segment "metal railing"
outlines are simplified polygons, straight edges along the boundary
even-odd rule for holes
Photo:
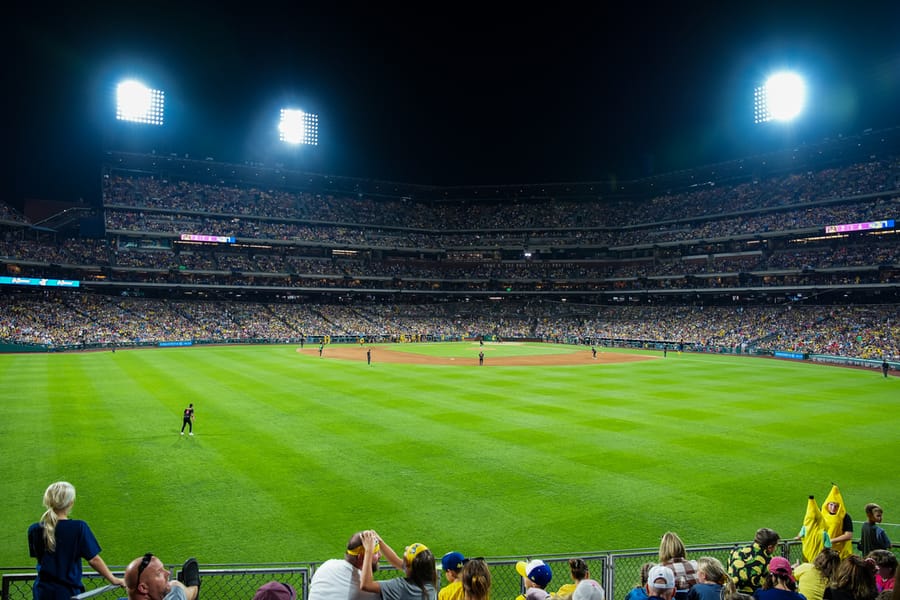
[[[640,574],[642,565],[647,562],[656,563],[658,559],[658,548],[626,551],[577,553],[573,554],[506,557],[485,557],[491,571],[492,582],[491,597],[500,600],[512,600],[524,592],[523,580],[514,567],[519,560],[541,559],[552,568],[553,578],[547,588],[551,593],[564,584],[571,583],[568,565],[569,558],[581,558],[587,563],[591,577],[602,584],[608,600],[622,600],[629,591],[641,583]],[[307,600],[311,578],[320,562],[259,565],[208,565],[200,569],[203,597],[209,600],[249,600],[260,586],[274,579],[289,584],[297,590],[299,600]],[[29,600],[32,596],[32,585],[36,575],[34,571],[2,574],[2,600]],[[113,599],[125,597],[125,590],[109,585],[98,573],[86,572],[83,578],[85,593],[76,597],[80,600],[98,597]],[[717,558],[727,565],[731,551],[752,542],[739,542],[688,547],[686,558],[694,560],[706,555]],[[798,540],[781,541],[776,552],[794,563],[800,560],[801,545]],[[397,570],[388,565],[380,567],[374,576],[378,581],[398,576]],[[182,565],[168,565],[168,569],[175,575]],[[113,572],[122,573],[125,567],[110,567]],[[900,555],[900,545],[894,545],[893,552]],[[440,573],[439,586],[446,582]]]

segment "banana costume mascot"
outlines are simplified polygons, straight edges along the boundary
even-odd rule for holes
[[[844,534],[844,521],[847,514],[841,493],[837,485],[833,484],[831,490],[823,503],[821,513],[824,519],[824,527],[831,540]],[[852,539],[842,541],[832,542],[832,547],[839,555],[842,560],[852,554]],[[833,515],[828,509],[828,505],[833,503],[837,505],[837,510]],[[852,525],[850,531],[852,531]]]
[[[812,563],[824,547],[831,547],[830,539],[823,513],[815,501],[814,496],[809,496],[802,527],[799,536],[803,540],[801,545],[803,561]]]

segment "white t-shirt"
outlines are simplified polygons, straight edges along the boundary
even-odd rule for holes
[[[330,559],[316,569],[310,581],[308,600],[380,600],[380,594],[360,590],[360,570],[343,559]]]

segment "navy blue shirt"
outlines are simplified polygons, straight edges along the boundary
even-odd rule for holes
[[[82,581],[82,559],[88,561],[98,555],[102,549],[87,523],[81,520],[63,519],[58,522],[56,528],[56,549],[52,553],[45,549],[43,537],[43,526],[39,523],[32,524],[28,530],[29,550],[30,556],[36,558],[38,575],[34,588],[36,592],[35,598],[70,597],[83,591]],[[72,590],[78,590],[72,595]]]

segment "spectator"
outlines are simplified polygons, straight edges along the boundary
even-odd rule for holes
[[[823,596],[825,600],[873,600],[878,594],[874,568],[862,558],[851,554],[848,558],[842,559],[836,571],[833,579]]]
[[[898,561],[892,551],[884,549],[876,549],[867,555],[865,559],[873,561],[877,569],[876,576],[876,586],[879,593],[886,591],[893,590],[895,586],[895,580]]]
[[[823,548],[813,562],[805,562],[797,566],[793,571],[798,583],[798,591],[809,600],[822,600],[825,591],[840,561],[838,554],[831,548]]]
[[[673,571],[668,567],[656,565],[650,568],[648,575],[647,589],[649,598],[660,598],[664,600],[672,600],[676,591],[674,575]]]
[[[66,600],[85,591],[82,581],[82,559],[87,560],[91,567],[113,585],[124,586],[124,581],[111,573],[100,554],[101,549],[97,540],[87,523],[81,520],[68,519],[76,498],[75,486],[62,480],[48,486],[43,497],[43,504],[46,509],[39,522],[32,524],[27,533],[30,556],[37,559],[37,574],[33,586],[34,600]]]
[[[491,587],[491,575],[487,563],[482,559],[475,559],[467,561],[460,576],[464,593],[464,600],[489,600]]]
[[[551,596],[545,589],[552,579],[552,569],[541,560],[532,560],[527,562],[523,561],[516,562],[516,570],[523,579],[525,590],[525,594],[517,597],[517,600],[545,600]]]
[[[760,528],[756,533],[753,543],[749,546],[736,549],[729,556],[728,572],[738,592],[751,594],[762,587],[770,558],[779,540],[779,534],[770,528]]]
[[[697,573],[697,562],[686,559],[686,549],[684,544],[677,534],[671,531],[666,533],[662,536],[659,551],[659,564],[672,569],[676,583],[676,598],[687,598],[687,592],[698,582]]]
[[[587,598],[594,600],[604,600],[605,593],[599,583],[590,578],[590,572],[587,564],[582,558],[571,558],[568,562],[572,583],[568,583],[561,586],[557,592],[552,596],[558,600],[567,600],[571,598],[579,598],[583,600]]]
[[[720,600],[725,595],[731,595],[734,591],[734,584],[728,576],[722,563],[714,557],[701,557],[697,562],[697,574],[698,582],[689,591],[687,596],[688,600]]]
[[[753,597],[757,600],[806,600],[804,596],[796,591],[796,582],[789,560],[781,556],[771,557],[768,567],[768,571],[762,588],[753,593]]]
[[[159,558],[147,552],[144,556],[133,559],[126,569],[124,577],[127,591],[128,600],[197,600],[199,596],[200,581],[199,566],[195,558],[190,558],[185,562],[176,582],[169,579],[170,573]]]
[[[885,531],[879,524],[883,518],[883,510],[878,504],[872,503],[868,503],[865,508],[867,518],[867,522],[863,524],[858,545],[862,555],[868,557],[873,550],[881,549],[888,550],[891,548],[892,544]]]
[[[449,584],[440,589],[438,596],[439,600],[462,600],[464,594],[460,577],[463,568],[467,561],[461,553],[455,551],[446,553],[441,559],[442,569]]]
[[[572,600],[605,600],[605,593],[600,583],[593,579],[585,578],[578,583],[574,593],[572,595]]]
[[[366,591],[378,593],[383,600],[436,600],[437,580],[434,555],[423,543],[413,543],[405,548],[402,561],[393,551],[374,531],[366,531],[361,534],[365,551],[361,576],[360,588]],[[378,582],[374,580],[371,568],[375,545],[380,543],[389,561],[404,572],[404,576]]]
[[[814,495],[809,495],[807,502],[807,506],[802,526],[796,538],[801,540],[801,552],[804,563],[811,563],[819,554],[823,548],[832,546],[828,533],[825,528],[825,522],[824,517],[819,507],[816,503]]]
[[[361,589],[361,579],[360,569],[362,568],[366,552],[363,544],[362,537],[363,532],[357,532],[350,537],[346,546],[344,558],[327,560],[315,570],[310,582],[308,600],[378,600],[378,595]],[[381,543],[376,543],[372,551],[370,567],[373,571],[377,569],[378,563],[381,556]]]
[[[631,589],[625,596],[625,600],[645,600],[648,598],[647,591],[647,587],[649,571],[656,564],[651,562],[646,562],[641,566],[640,575],[640,584]]]
[[[839,487],[833,484],[831,490],[826,498],[822,511],[825,521],[826,529],[830,537],[832,547],[839,555],[843,559],[852,554],[853,525],[851,516],[846,511],[845,506]]]
[[[253,600],[297,600],[296,590],[289,584],[277,581],[271,581],[261,586],[254,595]]]

